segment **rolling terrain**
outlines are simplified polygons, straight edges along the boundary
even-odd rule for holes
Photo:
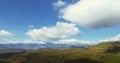
[[[6,53],[5,54],[5,55],[9,54],[8,55],[8,57],[3,57],[5,58],[1,57],[0,58],[0,63],[120,63],[120,42],[118,41],[114,42],[103,42],[99,44],[91,46],[87,48],[74,48],[62,50],[58,49],[42,49],[32,50],[16,53],[12,53],[14,55],[10,56],[9,55],[11,55],[11,53]],[[2,55],[4,56],[4,54],[1,54],[0,56]]]

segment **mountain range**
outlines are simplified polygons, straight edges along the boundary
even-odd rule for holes
[[[25,44],[21,43],[15,44],[0,44],[0,49],[3,48],[8,48],[21,49],[33,49],[46,48],[52,49],[59,48],[84,48],[90,46],[89,44],[74,44],[76,45],[68,44],[55,44],[48,42],[44,44],[36,44],[38,43],[30,44]]]

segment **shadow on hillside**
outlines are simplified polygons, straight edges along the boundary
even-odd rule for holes
[[[79,59],[75,60],[68,60],[63,63],[104,63],[102,62],[96,61],[96,60],[84,59]]]
[[[0,59],[4,59],[9,58],[15,55],[20,54],[25,52],[23,50],[22,52],[18,52],[10,53],[0,53]],[[0,61],[0,63],[1,63],[1,62]]]
[[[113,48],[112,48],[106,51],[105,53],[116,53],[120,52],[120,46],[118,46]]]
[[[0,61],[0,63],[7,63],[9,62]]]

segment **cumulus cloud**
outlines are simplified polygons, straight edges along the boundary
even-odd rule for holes
[[[66,5],[66,2],[65,2],[61,0],[56,0],[58,1],[53,3],[54,8],[58,8],[62,7]]]
[[[22,40],[10,40],[1,38],[0,40],[0,44],[36,44],[34,43],[39,44],[45,44],[45,42],[40,42],[33,40],[28,39]]]
[[[120,41],[120,34],[117,35],[117,36],[110,38],[104,40],[100,40],[100,42],[104,42],[115,41]]]
[[[71,4],[69,5],[65,8],[64,8],[59,11],[60,15],[60,18],[62,18],[68,21],[79,24],[81,26],[90,28],[94,28],[94,29],[98,28],[107,27],[114,26],[120,24],[120,7],[119,9],[120,5],[120,0],[80,0],[74,4]]]
[[[89,41],[82,40],[74,39],[61,39],[63,40],[59,40],[53,43],[58,44],[70,44],[74,45],[85,44],[89,44],[91,42]]]
[[[30,44],[34,43],[41,44],[45,44],[45,42],[41,42],[43,41],[39,42],[34,40],[30,40],[29,39],[21,41],[21,43],[26,44]],[[18,41],[18,43],[19,43],[19,42]]]
[[[0,30],[0,36],[4,37],[5,35],[5,37],[8,36],[12,36],[13,34],[12,33],[5,30]]]
[[[73,39],[62,39],[55,41],[49,43],[56,44],[63,44],[76,45],[88,45],[89,44],[90,46],[90,41],[83,40]],[[0,44],[47,44],[47,42],[41,41],[40,42],[33,40],[25,39],[27,40],[10,40],[4,39],[0,39]]]
[[[1,38],[0,39],[0,44],[13,44],[18,43],[18,41],[14,41]]]
[[[57,22],[55,26],[47,27],[43,27],[39,29],[35,29],[29,30],[26,34],[35,40],[42,41],[54,41],[65,38],[72,36],[76,36],[80,34],[80,30],[76,27],[76,25],[71,23]]]

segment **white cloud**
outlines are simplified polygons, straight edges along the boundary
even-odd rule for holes
[[[40,42],[33,40],[28,39],[24,40],[13,40],[3,39],[4,38],[0,39],[0,44],[35,44],[33,43],[40,44],[45,44],[45,42]]]
[[[29,39],[21,41],[21,43],[26,44],[31,44],[35,43],[40,44],[45,44],[45,42],[39,42],[34,40],[30,40]]]
[[[56,41],[50,42],[53,44],[63,44],[76,45],[91,45],[91,42],[86,40],[82,40],[74,39],[61,39]],[[4,39],[0,39],[0,44],[45,44],[47,43],[42,41],[40,42],[33,40],[28,40],[30,39],[24,40],[10,40]]]
[[[74,44],[78,42],[81,42],[77,39],[61,39],[63,40],[59,40],[53,43],[60,44]]]
[[[120,41],[120,34],[117,35],[117,36],[110,38],[104,40],[100,40],[100,42],[104,42],[115,41]]]
[[[62,7],[66,5],[66,2],[65,2],[61,0],[56,0],[58,1],[53,3],[54,8],[58,8]]]
[[[81,32],[80,31],[76,26],[76,25],[71,23],[57,22],[55,26],[49,27],[43,27],[39,29],[35,29],[29,30],[26,34],[35,40],[42,41],[56,41],[60,39],[67,38],[67,37],[79,35]]]
[[[67,7],[60,10],[60,17],[68,21],[79,24],[81,26],[90,28],[94,28],[94,29],[98,28],[107,27],[114,26],[120,24],[120,7],[119,9],[120,5],[120,0],[81,0],[75,3],[76,4],[71,4],[67,6]]]
[[[0,44],[13,44],[18,42],[19,41],[14,41],[1,38],[0,39]]]
[[[74,39],[61,39],[63,40],[59,40],[53,43],[58,44],[69,44],[76,45],[85,44],[89,44],[91,42],[89,41],[82,40]]]
[[[13,34],[12,33],[5,30],[0,30],[0,36],[3,36],[1,37],[6,36],[4,37],[8,36],[12,36]]]
[[[36,26],[32,25],[28,25],[28,28],[32,29],[33,28]]]

